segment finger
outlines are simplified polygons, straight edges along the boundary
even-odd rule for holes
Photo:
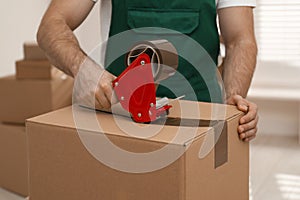
[[[94,93],[92,92],[89,93],[91,94],[86,94],[79,97],[75,97],[80,99],[75,101],[77,101],[76,103],[80,105],[81,106],[93,109],[98,109],[102,107],[102,106],[97,100]]]
[[[249,142],[255,138],[256,138],[256,134],[254,135],[253,135],[244,139],[245,142]]]
[[[108,106],[111,106],[111,104],[117,102],[116,98],[113,91],[112,82],[116,77],[108,72],[107,71],[102,75],[100,84],[100,88],[103,92],[106,98],[110,105]]]
[[[240,124],[244,124],[249,122],[253,120],[257,117],[257,112],[258,112],[256,104],[251,103],[247,104],[249,105],[249,109],[247,114],[240,119]]]
[[[103,85],[101,86],[105,96],[111,107],[112,104],[117,102],[117,100],[115,99],[117,99],[114,93],[113,88],[111,84],[105,84],[107,85]]]
[[[257,117],[253,120],[247,123],[243,124],[238,127],[239,131],[239,133],[247,132],[248,131],[252,129],[256,128],[256,127],[258,123],[258,116],[255,116]]]
[[[94,104],[95,109],[100,110],[104,109],[103,108],[102,104],[101,104],[97,98],[95,98],[95,106]]]
[[[249,137],[243,140],[246,142],[249,142],[255,138],[257,136],[255,135],[250,137]]]
[[[244,112],[248,112],[249,108],[249,102],[245,99],[241,98],[243,99],[239,99],[236,103],[237,106],[239,110]]]
[[[103,106],[101,102],[100,96],[101,92],[97,92],[99,91],[97,89],[96,92],[94,94],[94,100],[93,98],[92,104],[94,107],[94,108],[99,110],[103,109]]]
[[[240,134],[240,139],[245,139],[256,135],[257,131],[257,128],[253,128],[255,129],[252,129],[246,132]]]
[[[110,104],[111,105],[109,101],[106,97],[104,93],[102,91],[98,90],[99,91],[95,93],[95,97],[98,102],[102,107],[103,108],[110,108]]]

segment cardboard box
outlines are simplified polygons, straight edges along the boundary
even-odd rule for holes
[[[27,60],[47,60],[47,58],[45,54],[41,48],[34,42],[27,42],[23,44],[24,55],[24,59]]]
[[[4,188],[10,191],[18,194],[24,196],[28,196],[28,154],[27,137],[25,131],[25,127],[23,126],[0,124],[0,187]]]
[[[11,76],[5,77],[0,79],[0,111],[0,121],[4,122],[15,123],[23,123],[24,125],[26,119],[32,117],[54,110],[67,106],[72,104],[73,79],[61,73],[57,73],[52,80],[31,80],[27,79],[21,80],[17,80],[15,76]]]
[[[32,60],[19,60],[21,61],[16,61],[16,78],[19,79],[51,79],[54,68],[55,69],[48,60],[40,60],[36,61]]]
[[[170,111],[166,125],[152,124],[138,124],[131,122],[130,118],[120,117],[114,118],[112,114],[99,112],[95,114],[89,110],[75,106],[69,107],[27,120],[26,126],[29,139],[30,163],[30,200],[80,200],[84,199],[95,200],[103,199],[110,200],[194,200],[202,199],[211,200],[229,199],[234,200],[247,200],[249,196],[249,144],[239,140],[237,131],[238,121],[242,114],[235,107],[222,105],[184,101],[180,101],[180,107],[178,102],[173,102],[173,107]],[[126,157],[115,153],[107,144],[112,144],[126,151]],[[216,115],[212,115],[213,106],[227,112],[224,116],[218,111]],[[195,107],[200,109],[200,116],[192,114]],[[134,155],[142,155],[143,163],[136,160]],[[155,154],[157,150],[166,149],[165,154]],[[181,118],[183,112],[192,113],[188,116]],[[127,157],[128,151],[135,153],[132,157]],[[151,136],[153,128],[159,131]],[[172,158],[169,165],[163,162]],[[221,133],[220,138],[217,142],[217,133]],[[220,125],[224,122],[224,129]],[[111,143],[107,143],[107,137]],[[183,127],[177,126],[181,123]],[[80,130],[78,134],[76,127]],[[216,139],[217,144],[213,145]],[[208,127],[211,122],[212,127]],[[101,125],[100,129],[97,123]]]

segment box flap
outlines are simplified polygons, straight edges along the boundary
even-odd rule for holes
[[[31,123],[46,124],[44,125],[56,126],[73,129],[82,130],[90,131],[96,133],[103,133],[125,137],[130,137],[169,144],[185,145],[194,138],[202,136],[213,130],[211,127],[186,127],[170,126],[155,124],[140,124],[132,122],[131,119],[123,116],[118,116],[110,114],[111,113],[97,112],[76,106],[70,107],[65,108],[39,116],[27,120],[27,125]]]

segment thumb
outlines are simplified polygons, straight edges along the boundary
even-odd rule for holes
[[[241,100],[237,102],[237,106],[239,110],[244,112],[248,112],[248,106],[247,102],[243,99],[244,100]]]
[[[227,102],[228,104],[237,106],[237,107],[240,111],[247,112],[248,110],[248,104],[247,100],[245,100],[242,96],[238,95],[233,95],[235,96],[230,97]]]

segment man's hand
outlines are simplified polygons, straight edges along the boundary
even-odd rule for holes
[[[250,102],[239,95],[234,95],[227,100],[227,104],[234,105],[241,111],[242,111],[246,114],[240,119],[238,130],[240,138],[241,139],[247,142],[255,138],[256,137],[258,120],[258,110],[257,105],[251,102]]]
[[[75,82],[73,96],[73,103],[89,107],[90,108],[94,108],[99,110],[110,111],[111,105],[117,103],[116,97],[113,91],[112,82],[116,77],[101,67],[88,57],[81,65],[78,72],[75,77]]]
[[[258,119],[257,110],[257,106],[253,103],[248,101],[243,97],[246,97],[251,81],[255,69],[257,53],[257,47],[254,34],[253,11],[251,7],[228,7],[230,8],[219,9],[218,11],[220,28],[224,41],[226,49],[226,55],[223,66],[223,79],[227,97],[227,104],[235,105],[246,114],[240,119],[240,123],[238,130],[240,138],[245,141],[249,141],[256,136]]]

